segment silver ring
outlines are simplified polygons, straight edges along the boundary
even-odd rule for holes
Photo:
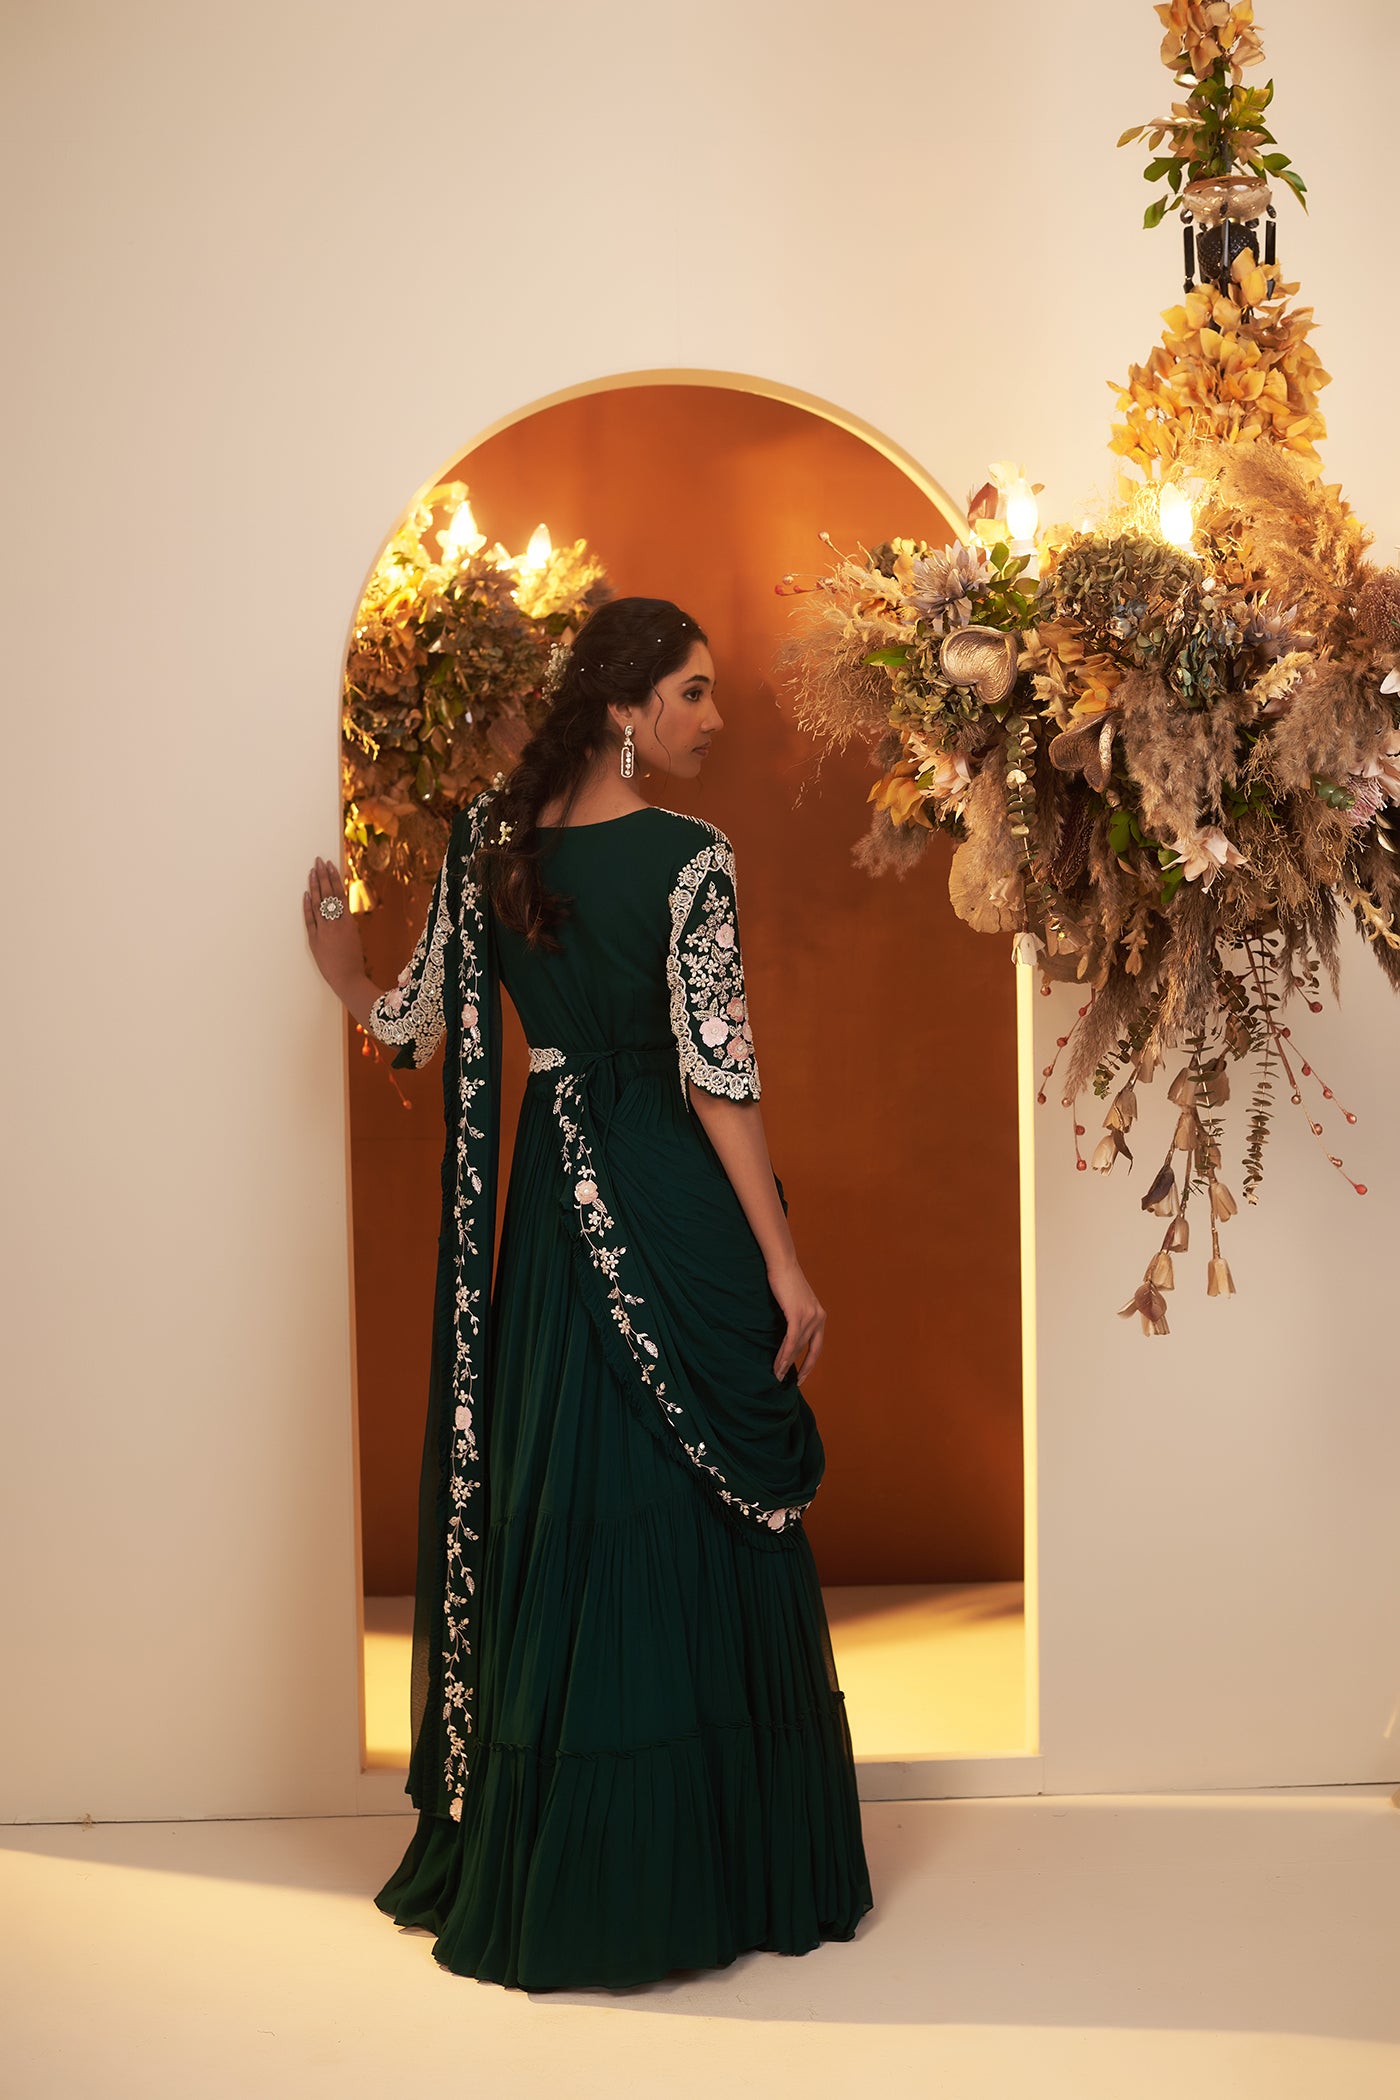
[[[336,920],[344,914],[345,907],[342,899],[334,894],[330,894],[320,900],[318,908],[321,916],[327,920]]]

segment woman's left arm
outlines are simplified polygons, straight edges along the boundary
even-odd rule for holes
[[[668,958],[672,1024],[688,1098],[730,1179],[766,1262],[770,1287],[787,1321],[787,1330],[773,1368],[780,1379],[804,1354],[803,1375],[815,1365],[822,1346],[825,1312],[800,1267],[768,1151],[759,1104],[760,1085],[748,1009],[738,923],[738,906],[732,846],[724,834],[713,829],[710,842],[679,870],[670,898],[672,921]]]
[[[779,1379],[802,1357],[802,1376],[809,1374],[821,1353],[826,1314],[800,1266],[772,1167],[758,1101],[725,1099],[690,1080],[689,1099],[723,1165],[765,1259],[770,1287],[788,1326],[773,1366]]]

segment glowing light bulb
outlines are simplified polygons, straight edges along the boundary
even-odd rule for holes
[[[448,527],[438,535],[440,548],[445,561],[457,560],[476,553],[485,543],[485,535],[477,530],[469,500],[464,499],[455,511]]]
[[[1173,484],[1164,484],[1158,493],[1158,523],[1162,537],[1170,543],[1185,550],[1191,550],[1194,530],[1194,518],[1191,503],[1181,488]]]
[[[552,555],[552,541],[547,525],[541,522],[532,535],[525,553],[520,559],[519,566],[522,571],[530,573],[538,572],[546,567]]]
[[[1006,503],[1006,525],[1012,541],[1024,546],[1034,541],[1039,521],[1039,511],[1036,497],[1028,481],[1020,478],[1008,488]]]

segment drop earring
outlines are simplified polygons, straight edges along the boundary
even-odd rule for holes
[[[628,779],[632,778],[634,771],[634,730],[630,722],[625,726],[620,755],[620,773],[623,778]]]

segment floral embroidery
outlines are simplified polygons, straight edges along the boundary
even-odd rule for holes
[[[443,989],[445,948],[453,928],[447,899],[448,859],[445,855],[431,899],[427,921],[409,963],[400,972],[395,986],[379,996],[371,1006],[367,1021],[368,1030],[381,1041],[394,1045],[411,1045],[411,1058],[416,1070],[429,1062],[445,1032]]]
[[[442,1691],[447,1751],[444,1770],[451,1817],[460,1820],[469,1768],[469,1738],[473,1730],[475,1571],[473,1551],[480,1539],[482,1471],[476,1424],[482,1373],[479,1344],[487,1294],[481,1283],[483,1256],[489,1266],[495,1219],[481,1214],[485,1185],[474,1158],[487,1133],[471,1120],[477,1098],[490,1079],[480,1014],[485,982],[484,950],[486,930],[480,890],[470,871],[492,796],[488,790],[471,809],[469,834],[459,855],[460,877],[454,872],[451,843],[438,879],[427,925],[396,987],[376,1001],[370,1015],[371,1031],[385,1041],[411,1044],[414,1066],[425,1065],[445,1032],[444,963],[453,921],[448,899],[457,885],[462,904],[457,984],[458,1042],[454,1214],[453,1348],[449,1376],[453,1431],[448,1469]]]
[[[454,919],[449,899],[461,897],[456,984],[457,1050],[450,1418],[453,1426],[447,1488],[442,1696],[447,1748],[444,1769],[450,1816],[460,1821],[469,1772],[474,1703],[475,1552],[484,1526],[482,1460],[476,1429],[484,1371],[481,1341],[489,1297],[494,1223],[479,1162],[488,1133],[471,1119],[479,1097],[490,1081],[488,1046],[481,1024],[489,935],[483,894],[470,872],[495,793],[486,789],[468,810],[468,834],[456,856],[449,845],[423,934],[397,984],[371,1007],[370,1029],[382,1040],[408,1046],[415,1066],[425,1065],[445,1032],[444,969]],[[687,865],[672,896],[672,955],[667,965],[683,1080],[691,1070],[714,1090],[758,1093],[744,1002],[728,841],[715,831],[715,844]],[[608,1281],[611,1311],[646,1388],[654,1394],[689,1459],[714,1479],[718,1495],[748,1521],[781,1532],[800,1520],[807,1505],[772,1510],[744,1501],[728,1488],[702,1441],[688,1437],[684,1410],[667,1389],[657,1343],[642,1324],[645,1300],[625,1286],[627,1252],[606,1203],[584,1125],[580,1074],[564,1073],[553,1092],[564,1156],[589,1258]],[[711,1064],[691,1030],[686,988],[693,985],[698,1024],[725,1015],[723,1027],[705,1047],[719,1058]],[[566,1066],[565,1052],[549,1048],[531,1051],[531,1070]],[[731,975],[721,985],[709,951]]]
[[[713,841],[683,866],[670,893],[671,931],[667,961],[672,1030],[677,1042],[682,1089],[691,1080],[706,1090],[736,1099],[758,1099],[761,1090],[747,1010],[738,927],[733,852],[726,835],[705,823]]]
[[[481,797],[462,859],[462,920],[459,963],[460,1023],[454,1195],[453,1390],[455,1432],[451,1452],[446,1531],[443,1678],[443,1707],[448,1746],[445,1767],[451,1817],[460,1820],[469,1768],[467,1739],[473,1728],[472,1642],[475,1584],[473,1547],[480,1541],[482,1471],[475,1431],[475,1413],[482,1376],[476,1345],[482,1330],[484,1292],[464,1273],[468,1260],[489,1274],[495,1217],[479,1214],[484,1182],[473,1160],[473,1146],[484,1142],[486,1133],[472,1122],[473,1102],[489,1081],[486,1045],[480,1025],[486,931],[481,891],[470,872],[492,795]]]
[[[596,1164],[586,1130],[585,1080],[582,1074],[565,1072],[554,1087],[553,1106],[560,1135],[564,1173],[572,1182],[584,1246],[593,1265],[607,1281],[609,1312],[632,1356],[641,1383],[655,1396],[672,1430],[694,1465],[714,1478],[718,1496],[742,1516],[772,1531],[783,1531],[800,1520],[807,1505],[770,1509],[744,1500],[726,1487],[721,1469],[709,1460],[704,1442],[691,1442],[684,1407],[672,1397],[663,1376],[659,1346],[642,1324],[646,1301],[637,1291],[626,1288],[627,1248],[617,1237],[617,1226],[601,1194]]]

